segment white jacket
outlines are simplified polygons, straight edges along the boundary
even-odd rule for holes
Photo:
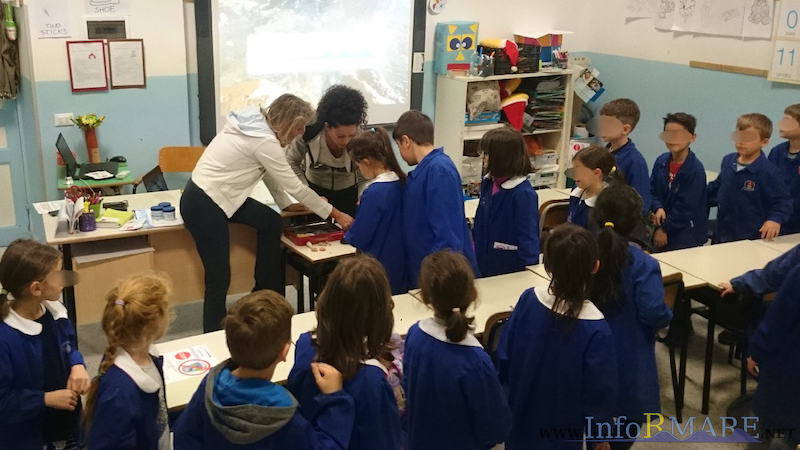
[[[245,201],[259,181],[263,180],[279,207],[283,209],[292,203],[286,193],[291,195],[320,217],[326,218],[330,216],[333,207],[300,181],[286,160],[284,149],[259,110],[255,108],[248,108],[239,111],[231,112],[228,116],[226,125],[207,147],[192,173],[192,181],[206,193],[225,213],[230,218]]]

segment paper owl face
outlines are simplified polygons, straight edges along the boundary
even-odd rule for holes
[[[448,70],[468,70],[477,45],[478,22],[443,22],[437,24],[435,34],[435,50],[434,54],[435,62],[435,71],[439,74],[446,74]]]

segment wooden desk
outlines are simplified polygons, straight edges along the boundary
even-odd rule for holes
[[[555,200],[569,200],[569,193],[564,190],[546,188],[536,190],[538,198],[538,206],[539,208],[548,201]],[[465,217],[471,221],[475,218],[479,204],[479,199],[471,199],[465,201]]]
[[[324,251],[313,251],[309,247],[295,245],[286,236],[282,236],[282,242],[284,250],[284,258],[288,266],[296,270],[300,275],[300,279],[297,285],[298,301],[298,312],[303,312],[305,308],[305,292],[303,276],[307,276],[309,280],[309,309],[313,310],[317,295],[322,291],[324,277],[331,272],[339,259],[357,254],[357,249],[349,244],[345,244],[340,241],[328,243]]]
[[[781,254],[781,252],[755,241],[746,240],[654,254],[656,259],[686,274],[703,281],[716,290],[721,282],[725,282],[750,270],[763,267],[767,263]]]
[[[754,241],[764,246],[780,252],[781,254],[785,253],[789,251],[798,245],[800,245],[800,234],[792,234],[790,235],[780,236],[771,241],[761,240]]]

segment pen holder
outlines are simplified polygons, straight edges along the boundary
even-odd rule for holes
[[[80,216],[78,220],[79,224],[79,228],[81,232],[88,232],[96,230],[96,220],[94,214],[85,213]]]
[[[98,204],[94,204],[90,205],[90,210],[93,214],[95,218],[95,219],[99,218],[102,212],[102,204],[100,203],[96,203]]]

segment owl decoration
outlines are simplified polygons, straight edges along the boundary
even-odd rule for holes
[[[434,61],[435,73],[440,74],[445,74],[449,71],[468,71],[477,45],[478,22],[460,21],[458,22],[441,22],[436,25],[435,34]]]

